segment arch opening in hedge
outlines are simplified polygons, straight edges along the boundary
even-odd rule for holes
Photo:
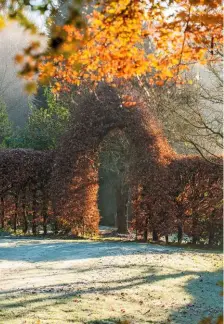
[[[105,137],[112,131],[118,129],[122,131],[129,140],[132,153],[128,179],[131,190],[133,203],[139,193],[139,189],[147,187],[147,192],[151,191],[151,196],[157,197],[157,199],[163,199],[161,192],[166,189],[163,182],[167,176],[167,167],[175,154],[149,110],[139,98],[131,106],[127,107],[122,103],[122,97],[117,90],[105,84],[101,84],[95,91],[80,94],[80,100],[72,115],[69,130],[62,141],[55,160],[51,184],[55,210],[58,219],[65,227],[72,228],[76,234],[80,234],[97,232],[100,216],[97,202],[98,198],[99,183],[98,172],[99,147]],[[125,231],[125,222],[123,221],[120,231]],[[133,215],[138,209],[135,202],[135,209]],[[162,196],[159,198],[159,191]],[[122,223],[122,216],[119,221]]]

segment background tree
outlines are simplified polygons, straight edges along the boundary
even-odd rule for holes
[[[6,105],[2,102],[4,101],[0,101],[0,147],[4,147],[6,144],[7,139],[12,133],[12,125],[10,121],[9,120],[8,114],[6,109]]]
[[[192,72],[185,75],[185,84],[181,86],[174,84],[168,84],[161,87],[150,86],[143,78],[139,78],[135,84],[148,103],[148,107],[158,119],[169,141],[178,153],[191,154],[199,154],[206,159],[215,163],[214,157],[218,157],[222,153],[223,143],[223,114],[222,110],[223,102],[222,94],[223,82],[223,78],[221,72],[221,66],[217,64],[209,64],[207,67],[202,69],[198,67],[198,71],[193,70]]]
[[[63,106],[61,102],[58,102],[54,94],[51,93],[50,89],[45,88],[45,94],[47,107],[43,108],[38,108],[33,105],[30,106],[30,114],[28,118],[27,122],[24,127],[19,129],[15,131],[11,138],[8,139],[7,143],[8,147],[32,148],[38,150],[46,150],[55,149],[58,144],[59,140],[63,133],[68,122],[69,117],[69,113],[68,109]]]

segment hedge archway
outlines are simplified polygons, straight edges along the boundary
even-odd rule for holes
[[[167,177],[167,167],[175,155],[175,154],[165,138],[149,110],[140,99],[136,97],[136,102],[129,107],[125,107],[122,103],[122,96],[117,90],[105,84],[100,84],[95,91],[83,93],[76,99],[78,103],[74,110],[69,130],[63,139],[56,156],[52,178],[51,185],[56,216],[62,225],[69,228],[73,228],[75,234],[90,233],[97,232],[100,217],[97,203],[98,191],[98,151],[100,143],[109,132],[116,129],[122,130],[129,140],[132,151],[132,158],[130,170],[129,181],[131,188],[134,214],[142,207],[135,203],[140,191],[147,189],[153,199],[159,199],[159,191],[162,200],[162,191],[166,190],[165,181]],[[135,96],[133,89],[132,97]]]

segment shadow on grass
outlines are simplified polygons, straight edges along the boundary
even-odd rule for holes
[[[73,285],[69,284],[52,285],[44,286],[38,288],[20,289],[4,291],[4,295],[0,298],[2,304],[0,306],[5,312],[0,312],[0,323],[10,323],[10,319],[17,318],[27,317],[31,314],[38,313],[38,311],[46,311],[54,306],[57,311],[63,312],[60,307],[72,302],[75,298],[78,302],[87,294],[92,295],[91,300],[96,296],[114,294],[118,293],[117,296],[121,296],[121,292],[130,289],[130,297],[134,293],[136,288],[142,285],[149,285],[164,280],[180,278],[193,275],[198,278],[188,280],[185,287],[186,295],[191,295],[193,299],[192,303],[177,309],[169,309],[167,313],[168,318],[167,323],[178,324],[196,324],[203,318],[207,316],[211,316],[216,319],[222,311],[222,299],[220,295],[220,287],[215,284],[222,279],[222,271],[210,272],[203,271],[201,272],[187,271],[168,274],[158,274],[159,269],[146,267],[140,276],[135,276],[117,281],[115,280],[97,281],[97,287],[87,287],[83,285],[82,289],[76,287],[77,283]],[[127,322],[118,322],[123,320],[122,313],[120,318],[112,318],[104,319],[84,321],[79,323],[97,324],[95,323],[139,323],[127,318]],[[145,323],[163,323],[165,322],[151,322],[148,314],[145,319]],[[64,323],[72,322],[72,318]],[[21,301],[18,296],[24,297]],[[78,307],[73,302],[74,307]]]
[[[170,316],[172,324],[179,324],[181,323],[186,324],[199,323],[203,319],[208,317],[212,317],[212,323],[216,323],[215,320],[222,314],[223,308],[223,302],[222,291],[218,282],[222,281],[223,271],[219,270],[215,272],[203,272],[199,273],[199,277],[195,279],[190,280],[185,288],[186,293],[193,297],[193,302],[183,307],[173,311]]]
[[[115,269],[126,270],[125,279],[117,280],[102,277],[93,284],[90,280],[87,285],[85,282],[63,283],[52,285],[47,285],[48,271],[54,270],[54,264],[45,268],[45,262],[73,260],[80,260],[92,258],[100,258],[111,256],[115,258],[119,256],[149,254],[150,258],[158,254],[165,255],[177,253],[181,256],[188,252],[190,258],[192,253],[202,253],[206,255],[206,251],[184,249],[146,244],[130,243],[113,243],[82,241],[66,242],[35,240],[0,240],[0,259],[6,261],[24,261],[30,263],[43,262],[40,269],[46,279],[44,286],[40,284],[38,288],[23,288],[7,290],[5,286],[8,280],[16,279],[18,275],[12,273],[11,277],[0,279],[4,288],[0,293],[0,323],[9,323],[15,317],[19,319],[43,312],[46,316],[49,323],[51,323],[52,315],[55,319],[54,309],[58,312],[72,315],[64,322],[57,323],[72,323],[79,304],[74,304],[73,300],[88,296],[92,301],[97,296],[105,296],[115,294],[117,299],[121,298],[121,293],[129,291],[129,298],[133,297],[137,288],[144,285],[144,289],[155,283],[161,284],[161,281],[194,276],[194,279],[189,279],[184,287],[186,294],[192,297],[193,302],[182,307],[167,310],[167,316],[172,324],[196,324],[204,317],[208,316],[217,317],[222,310],[222,299],[219,294],[221,288],[215,284],[222,279],[222,272],[192,271],[178,271],[175,267],[171,268],[165,267],[172,273],[160,274],[161,267],[155,266],[133,264],[125,265],[114,264],[98,265],[93,268],[86,268],[78,269],[65,267],[60,269],[60,275],[73,275],[75,279],[80,272],[97,271]],[[90,318],[87,322],[79,322],[89,324],[118,323],[123,320],[123,316],[112,318],[110,313],[105,320],[99,319],[94,321]],[[25,267],[24,270],[20,269],[21,278],[26,277],[26,280],[33,279]],[[145,315],[145,319],[142,323],[165,323],[157,321],[152,322],[149,315]],[[135,272],[137,268],[141,269],[139,275],[130,276],[131,271]],[[15,243],[15,246],[11,246],[7,243]],[[34,273],[35,279],[40,274]],[[140,322],[133,322],[127,318],[130,322],[135,324]],[[71,308],[66,310],[66,304]]]

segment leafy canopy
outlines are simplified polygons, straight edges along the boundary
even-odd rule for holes
[[[91,6],[91,1],[75,0],[68,8],[68,14],[62,25],[56,25],[52,19],[49,23],[50,29],[49,48],[44,52],[40,51],[40,42],[32,42],[23,54],[16,57],[17,62],[21,64],[21,74],[31,78],[38,71],[40,81],[45,83],[53,79],[55,91],[68,89],[71,84],[79,85],[84,79],[96,83],[102,80],[113,83],[118,79],[128,79],[134,76],[140,76],[150,72],[151,76],[148,81],[160,85],[170,79],[180,81],[179,74],[191,64],[198,62],[203,64],[210,60],[216,60],[216,52],[220,50],[220,45],[222,41],[222,19],[221,0],[109,0],[95,1]],[[35,28],[26,18],[23,12],[25,8],[55,17],[60,9],[50,0],[43,0],[40,5],[36,6],[29,0],[12,1],[1,1],[8,10],[9,17],[16,19],[23,25],[35,32]],[[29,84],[27,90],[34,90],[33,84]]]

